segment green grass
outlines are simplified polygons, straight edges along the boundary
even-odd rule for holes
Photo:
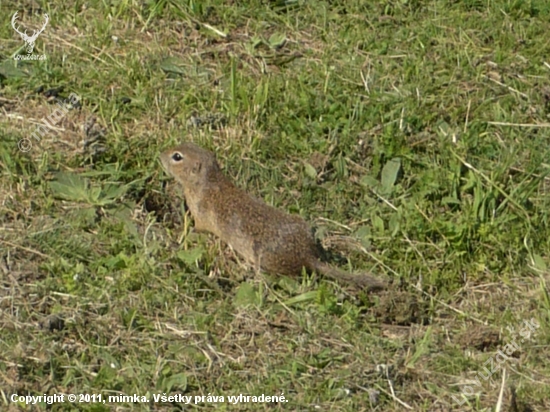
[[[11,395],[69,394],[140,395],[226,396],[224,403],[55,403],[53,411],[293,410],[371,411],[548,411],[550,407],[550,297],[548,291],[550,255],[550,5],[547,0],[318,1],[229,2],[221,1],[38,1],[32,11],[26,2],[10,0],[1,3],[0,48],[0,398],[1,410],[46,410],[46,405],[22,407],[10,402]],[[295,279],[266,275],[259,278],[217,239],[192,232],[193,223],[175,186],[160,169],[158,152],[181,141],[193,141],[215,151],[225,171],[243,188],[279,208],[302,215],[316,227],[318,237],[333,254],[331,262],[347,270],[368,271],[391,280],[390,290],[376,294],[355,293],[331,281],[305,276]],[[15,61],[11,55],[24,53],[24,43],[8,22],[18,9],[22,28],[37,27],[46,11],[51,21],[36,41],[34,54],[46,54],[46,61]],[[57,109],[45,91],[60,87],[61,100],[73,92],[81,98],[81,107],[72,108],[40,142],[31,137],[39,123]],[[475,382],[499,351],[516,339],[518,346],[508,361],[486,381]],[[288,403],[229,403],[227,396],[283,394]],[[540,326],[528,339],[519,336],[523,323],[533,318]],[[19,151],[18,142],[26,137],[33,145],[29,152]]]

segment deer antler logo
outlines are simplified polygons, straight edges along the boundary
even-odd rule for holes
[[[26,45],[26,50],[28,54],[32,54],[35,44],[35,42],[39,34],[43,32],[49,20],[48,14],[44,13],[45,20],[44,24],[40,30],[34,30],[32,36],[27,36],[26,31],[22,32],[16,27],[16,23],[18,12],[15,12],[12,18],[11,22],[14,29],[21,37],[25,41]]]

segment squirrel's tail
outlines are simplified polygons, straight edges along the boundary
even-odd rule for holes
[[[369,290],[378,290],[385,289],[388,285],[382,280],[378,279],[371,275],[366,273],[355,274],[351,274],[331,266],[326,263],[317,260],[312,263],[311,268],[317,272],[338,281],[343,281],[360,287]]]

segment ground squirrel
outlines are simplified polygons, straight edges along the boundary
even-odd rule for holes
[[[385,288],[385,283],[367,274],[354,275],[332,267],[320,261],[321,251],[308,224],[299,216],[289,214],[270,206],[248,194],[236,186],[222,172],[213,153],[192,143],[184,143],[176,147],[165,151],[160,156],[161,163],[168,174],[175,178],[183,187],[184,196],[188,207],[195,222],[195,230],[202,232],[210,232],[229,245],[252,265],[256,271],[263,270],[267,273],[294,276],[299,276],[304,267],[310,271],[315,271],[339,281],[345,281],[369,290]]]

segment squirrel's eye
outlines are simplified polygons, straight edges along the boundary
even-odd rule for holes
[[[183,158],[183,156],[178,152],[177,152],[172,155],[172,159],[177,162],[181,161]]]

